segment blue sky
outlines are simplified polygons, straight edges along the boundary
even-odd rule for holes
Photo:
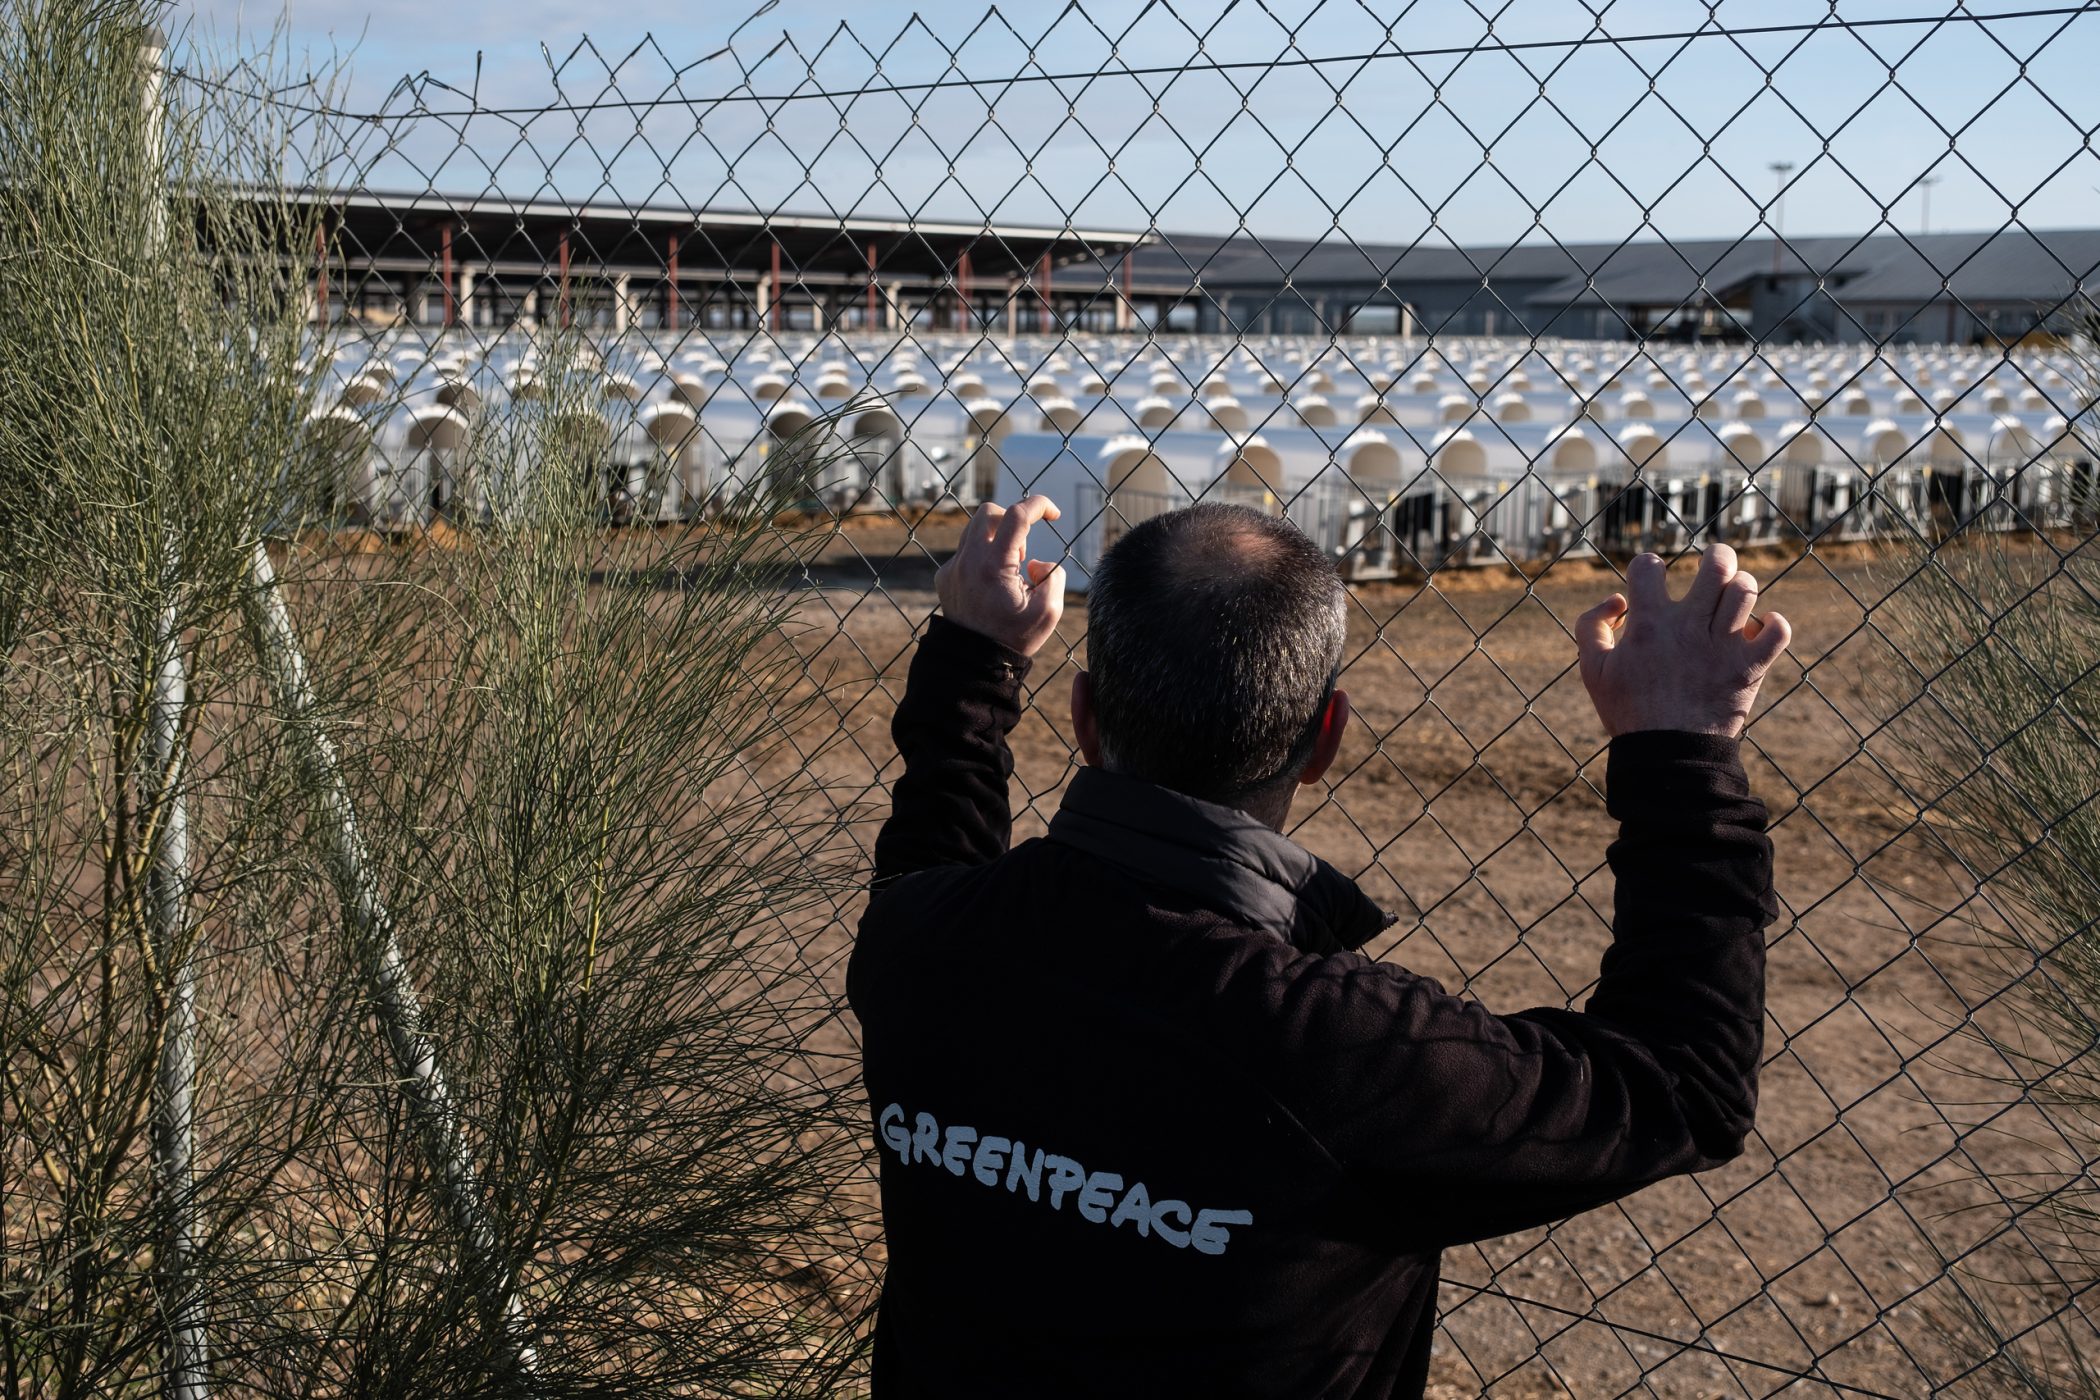
[[[1739,236],[1772,212],[1797,234],[1920,228],[1927,173],[1934,230],[2100,224],[2100,90],[2089,71],[2100,44],[2100,11],[1953,24],[1887,23],[1854,30],[1657,38],[1713,26],[1809,26],[1830,15],[1824,0],[1631,0],[1594,15],[1575,0],[1513,0],[1490,20],[1461,0],[1370,7],[1338,0],[1148,5],[1142,0],[1096,0],[1079,7],[781,0],[756,18],[747,7],[637,0],[594,12],[532,0],[294,0],[289,11],[205,0],[175,16],[220,53],[282,19],[292,63],[346,61],[342,105],[383,118],[344,127],[370,186],[679,204],[1219,232],[1440,244]],[[1948,14],[1948,0],[1840,4],[1847,21],[1895,21]],[[1262,63],[1283,57],[1294,66],[1131,75],[1122,70]],[[1782,210],[1768,212],[1778,160],[1794,164]],[[839,96],[855,88],[950,83],[947,87]],[[540,112],[609,99],[655,105]],[[1998,0],[1997,11],[2047,6]],[[1625,42],[1575,46],[1604,33]]]

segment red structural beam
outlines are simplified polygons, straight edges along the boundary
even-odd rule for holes
[[[1046,250],[1041,258],[1039,277],[1039,295],[1041,299],[1039,318],[1039,329],[1044,333],[1048,333],[1053,329],[1054,311],[1051,300],[1053,291],[1051,256]]]
[[[679,329],[680,308],[680,293],[678,284],[679,264],[678,260],[679,240],[676,234],[667,235],[667,281],[664,319],[666,328],[674,332]]]
[[[559,263],[558,300],[558,325],[566,329],[570,324],[570,246],[568,233],[564,231],[559,238],[558,255]]]
[[[325,216],[316,226],[316,282],[315,287],[317,324],[325,326],[329,318],[329,269],[328,265],[326,220]]]
[[[441,229],[441,255],[443,298],[443,326],[448,329],[455,325],[457,308],[455,273],[453,257],[453,230],[448,222]]]
[[[958,304],[957,328],[967,330],[974,320],[974,310],[972,300],[972,271],[969,253],[965,250],[959,257],[956,273]]]

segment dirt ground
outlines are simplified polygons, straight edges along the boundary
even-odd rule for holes
[[[1994,1013],[1966,1013],[2006,979],[1958,911],[1975,893],[1904,791],[1900,736],[1878,727],[1902,689],[1903,664],[1875,627],[1899,563],[1855,553],[1745,557],[1764,584],[1764,607],[1788,615],[1797,640],[1767,684],[1745,748],[1753,784],[1771,808],[1783,918],[1769,933],[1769,1012],[1759,1129],[1745,1157],[1713,1174],[1667,1183],[1572,1222],[1448,1254],[1434,1394],[1918,1395],[1959,1372],[1935,1325],[1958,1301],[1949,1266],[2005,1225],[1986,1175],[2035,1168],[2047,1125],[1978,1073],[2004,1072],[1969,1030]],[[1530,583],[1505,570],[1479,570],[1358,591],[1344,679],[1359,716],[1332,778],[1300,801],[1291,835],[1349,873],[1402,920],[1372,951],[1502,1010],[1582,1003],[1607,939],[1612,883],[1603,867],[1602,734],[1573,671],[1569,620],[1616,586],[1610,564],[1568,560]],[[815,594],[803,613],[840,722],[818,767],[878,808],[896,762],[886,731],[916,631],[933,607],[932,569],[954,544],[955,521],[856,522],[809,560]],[[1032,707],[1014,736],[1016,840],[1040,833],[1074,767],[1065,704],[1071,669],[1084,662],[1084,601],[1076,597],[1027,685]],[[822,937],[842,942],[854,909]],[[1964,1266],[1987,1274],[1988,1246]]]

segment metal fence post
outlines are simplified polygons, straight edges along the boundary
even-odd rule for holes
[[[188,700],[179,608],[179,552],[171,532],[161,560],[169,596],[159,616],[154,639],[141,814],[151,845],[147,914],[156,964],[167,978],[168,1004],[160,1047],[150,1133],[154,1184],[162,1220],[159,1266],[167,1284],[167,1361],[164,1391],[172,1400],[204,1400],[208,1352],[195,1286],[194,1091],[196,1069],[195,950],[187,929],[190,856],[187,801],[182,786],[186,756],[183,723]],[[167,42],[157,26],[140,35],[142,151],[147,181],[146,244],[156,253],[165,245],[161,66]]]
[[[491,1313],[500,1316],[510,1361],[528,1374],[534,1367],[535,1353],[521,1333],[522,1311],[481,1206],[478,1176],[460,1126],[458,1113],[425,1025],[423,1008],[357,825],[355,810],[332,742],[313,718],[314,698],[304,658],[276,581],[265,543],[257,541],[253,557],[253,587],[246,596],[250,620],[273,693],[292,732],[306,778],[320,793],[319,831],[327,864],[351,927],[427,1163],[437,1179],[446,1208],[466,1245],[466,1266],[477,1290],[496,1290]]]
[[[193,1092],[196,1069],[196,960],[186,932],[190,859],[187,802],[182,786],[186,755],[182,726],[188,695],[177,606],[171,601],[162,611],[154,649],[154,669],[142,787],[146,800],[140,817],[149,829],[152,853],[147,909],[156,960],[178,954],[166,971],[169,998],[159,1056],[150,1141],[156,1192],[164,1213],[161,1268],[169,1283],[167,1394],[175,1400],[204,1400],[207,1350],[195,1292],[192,1257],[195,1253]]]

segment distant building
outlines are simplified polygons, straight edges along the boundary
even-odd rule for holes
[[[628,328],[889,331],[907,327],[1041,333],[1057,326],[1094,332],[1441,335],[1890,342],[2013,340],[2057,322],[2067,301],[2100,290],[2100,230],[1824,237],[1457,248],[1124,232],[988,222],[561,204],[500,198],[368,193],[331,199],[328,251],[314,260],[314,308],[320,319],[496,327],[522,321]]]
[[[2054,322],[2069,299],[2100,292],[2100,230],[2026,232],[2004,232],[1761,239],[1431,249],[1282,240],[1166,238],[1135,253],[1132,295],[1171,326],[1201,331],[1383,333],[1801,341],[1956,342],[2017,338]]]
[[[558,203],[542,200],[362,192],[328,197],[323,248],[316,251],[311,281],[314,315],[322,321],[497,328],[517,322],[590,326],[603,329],[892,330],[907,324],[961,325],[973,314],[980,324],[1046,329],[1054,312],[1046,297],[1060,263],[1094,267],[1141,241],[1142,235],[1001,223]],[[1067,295],[1056,314],[1066,314],[1074,299]]]

